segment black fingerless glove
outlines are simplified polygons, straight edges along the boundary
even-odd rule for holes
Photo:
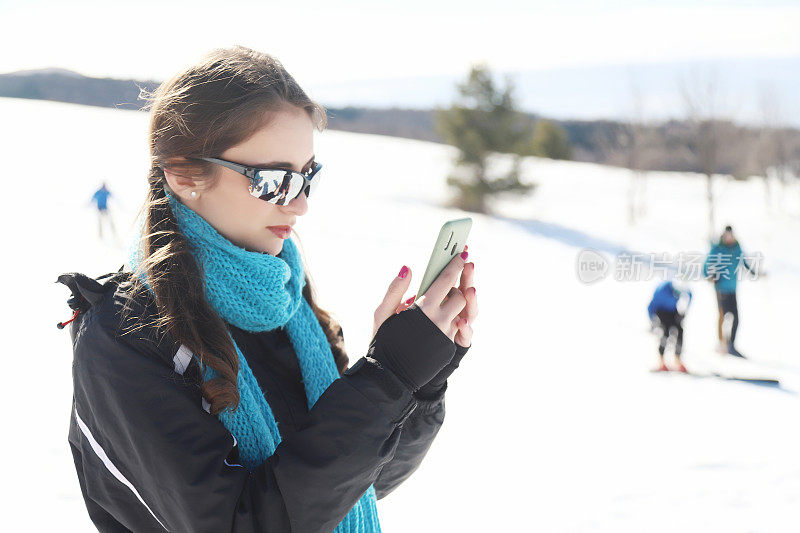
[[[415,304],[405,310],[392,315],[381,324],[370,344],[368,355],[397,376],[413,393],[434,377],[453,359],[457,345]]]
[[[453,359],[435,376],[427,383],[421,387],[415,394],[418,399],[425,400],[431,400],[439,397],[445,389],[447,380],[452,373],[458,368],[461,361],[471,346],[466,347],[456,344],[456,350]]]

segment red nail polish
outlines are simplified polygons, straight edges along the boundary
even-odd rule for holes
[[[465,250],[460,254],[462,259],[465,260],[466,260],[468,256],[468,252]]]
[[[408,270],[407,266],[403,266],[400,271],[398,275],[398,277],[402,278],[403,279],[407,276]]]
[[[415,300],[416,296],[415,294],[414,296],[413,296],[405,301],[406,304],[410,304]]]

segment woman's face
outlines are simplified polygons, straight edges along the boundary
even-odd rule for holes
[[[286,205],[280,207],[249,195],[249,179],[235,171],[220,165],[218,182],[210,189],[200,187],[197,182],[176,176],[165,170],[168,184],[184,203],[202,217],[222,235],[235,244],[248,250],[277,255],[282,251],[284,239],[269,228],[273,226],[294,226],[298,217],[306,213],[308,207],[306,194],[302,193]],[[286,168],[300,172],[307,171],[314,157],[313,142],[313,123],[307,112],[300,108],[290,106],[281,111],[272,113],[268,124],[245,141],[215,156],[249,166]],[[191,190],[196,191],[196,197],[191,196]]]

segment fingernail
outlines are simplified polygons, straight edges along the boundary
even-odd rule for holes
[[[402,278],[403,279],[407,276],[408,270],[407,266],[403,266],[400,271],[398,275],[398,277]]]
[[[416,295],[413,296],[405,301],[406,304],[411,304],[415,299]]]
[[[467,250],[468,249],[468,245],[465,244],[464,246],[464,250]]]
[[[468,322],[466,318],[463,318],[462,321],[461,320],[463,326],[466,326]]]
[[[468,256],[468,252],[466,250],[461,253],[461,258],[464,260],[466,260]]]

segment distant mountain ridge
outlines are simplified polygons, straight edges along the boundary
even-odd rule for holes
[[[140,88],[153,91],[161,82],[151,80],[143,81],[131,79],[93,78],[62,68],[49,68],[0,74],[0,97],[48,100],[121,109],[140,110],[145,102],[139,99]],[[330,129],[408,138],[443,143],[442,139],[435,128],[435,109],[383,108],[352,106],[335,107],[322,100],[328,111]],[[620,121],[608,120],[551,120],[565,129],[573,148],[573,159],[622,166],[626,166],[628,157],[620,140],[630,135],[630,125]],[[674,120],[645,126],[647,138],[651,139],[650,146],[638,155],[640,169],[653,170],[699,171],[698,165],[686,142],[687,126],[684,122]],[[737,130],[720,158],[718,172],[743,176],[762,173],[763,169],[753,166],[761,133],[758,128],[731,126]],[[800,130],[784,129],[787,149],[800,161]],[[533,129],[536,121],[545,117],[532,113],[524,113]],[[325,94],[324,90],[315,94]]]
[[[139,110],[144,103],[138,99],[140,85],[152,91],[161,82],[151,81],[139,81],[130,79],[96,78],[86,76],[70,70],[58,68],[45,68],[47,69],[24,70],[0,75],[0,96],[18,98],[50,100],[87,105]]]
[[[62,68],[52,67],[51,68],[35,69],[29,69],[16,71],[8,73],[10,75],[36,75],[57,74],[61,74],[72,77],[80,78],[86,76],[71,70]]]

